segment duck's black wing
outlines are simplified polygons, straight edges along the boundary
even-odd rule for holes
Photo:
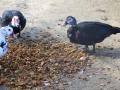
[[[100,42],[104,40],[104,39],[112,34],[112,29],[113,27],[107,24],[102,23],[98,22],[82,22],[78,24],[77,27],[78,27],[77,38],[78,40],[79,38],[78,42],[79,40],[79,43],[83,44],[87,44],[88,45]]]

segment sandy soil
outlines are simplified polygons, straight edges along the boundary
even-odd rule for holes
[[[27,19],[27,25],[22,34],[23,37],[29,37],[33,39],[43,39],[44,37],[51,38],[51,36],[57,38],[62,41],[67,42],[68,42],[68,40],[66,36],[66,29],[68,29],[62,26],[62,25],[66,16],[71,15],[75,16],[79,22],[87,20],[98,21],[104,22],[119,27],[120,23],[120,10],[119,12],[120,5],[120,1],[118,0],[68,0],[70,1],[62,0],[12,0],[0,0],[0,13],[1,15],[3,11],[7,9],[17,9],[22,11],[25,15]],[[72,79],[64,78],[63,79],[66,83],[58,87],[65,89],[66,90],[120,90],[120,70],[119,72],[120,66],[120,56],[119,41],[120,37],[119,36],[120,34],[116,34],[118,35],[113,35],[106,39],[101,43],[97,44],[97,51],[95,55],[90,55],[91,58],[93,58],[92,62],[92,66],[87,68],[86,71],[81,74],[81,72],[75,75],[76,76]],[[57,88],[56,86],[56,90],[58,90]]]

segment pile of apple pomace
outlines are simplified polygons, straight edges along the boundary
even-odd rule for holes
[[[49,87],[52,87],[52,83],[61,78],[58,78],[62,75],[63,76],[68,76],[73,74],[77,72],[86,67],[88,61],[87,56],[84,52],[76,49],[74,45],[62,42],[54,41],[53,43],[52,41],[46,42],[37,41],[27,40],[22,40],[21,42],[17,43],[13,43],[13,41],[12,40],[9,44],[9,50],[7,54],[0,62],[0,83],[1,85],[5,85],[12,88],[16,87],[23,88],[30,88],[34,86],[40,85],[42,86],[44,82],[45,82],[49,83]]]

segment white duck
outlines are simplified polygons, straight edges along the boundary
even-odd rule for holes
[[[9,26],[5,26],[5,27],[0,28],[0,58],[1,58],[7,53],[8,49],[8,44],[6,40],[6,38],[11,37],[9,36],[14,36],[13,29],[13,28]]]

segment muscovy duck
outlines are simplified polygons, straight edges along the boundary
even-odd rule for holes
[[[5,26],[10,25],[13,27],[14,33],[15,34],[19,33],[18,36],[18,37],[22,36],[20,34],[22,30],[23,30],[26,25],[26,19],[24,15],[19,11],[17,10],[7,10],[3,12],[2,17],[2,22],[1,26]]]
[[[72,16],[68,16],[65,21],[65,25],[70,25],[70,27],[67,31],[67,35],[70,40],[70,42],[79,44],[84,45],[85,45],[85,49],[88,50],[88,45],[93,45],[93,52],[95,52],[95,44],[101,42],[107,37],[113,34],[115,34],[120,33],[120,28],[109,25],[104,23],[91,21],[87,21],[81,22],[77,24],[77,22],[76,18]]]
[[[0,58],[1,58],[7,53],[8,49],[8,42],[6,40],[6,36],[8,39],[11,35],[13,37],[14,36],[13,29],[13,28],[9,26],[4,26],[6,27],[1,27],[0,30]]]

